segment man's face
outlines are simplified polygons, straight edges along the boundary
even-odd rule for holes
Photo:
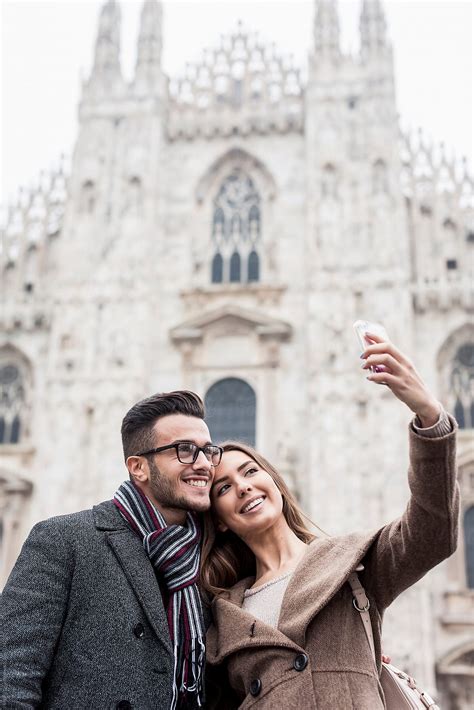
[[[202,512],[210,507],[209,493],[214,476],[214,468],[201,451],[194,463],[183,464],[178,459],[176,449],[172,448],[162,452],[141,458],[143,475],[147,475],[144,481],[135,479],[142,489],[157,505],[168,523],[183,521],[187,510]],[[211,443],[208,427],[202,419],[180,414],[172,414],[159,419],[154,427],[155,437],[154,448],[180,442],[191,442],[201,447]]]

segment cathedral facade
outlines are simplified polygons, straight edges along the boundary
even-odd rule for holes
[[[166,77],[161,66],[162,8],[156,0],[143,2],[134,79],[126,83],[120,68],[120,4],[107,0],[100,15],[93,68],[81,91],[79,131],[69,170],[63,166],[11,206],[1,242],[0,383],[0,463],[1,583],[5,581],[30,527],[39,519],[85,508],[111,496],[126,472],[121,454],[120,423],[132,403],[155,392],[188,387],[204,396],[214,441],[238,437],[252,443],[280,469],[311,519],[330,534],[377,526],[401,514],[407,500],[408,412],[389,392],[365,380],[351,323],[362,317],[383,323],[393,341],[412,358],[423,376],[459,423],[459,479],[463,495],[459,551],[396,601],[386,618],[385,648],[397,665],[410,671],[447,709],[464,710],[474,705],[474,292],[474,185],[466,165],[454,163],[420,134],[403,135],[397,114],[392,53],[381,2],[368,0],[361,2],[359,54],[348,56],[340,50],[337,4],[331,0],[316,1],[313,43],[304,82],[300,68],[240,25],[178,78]]]

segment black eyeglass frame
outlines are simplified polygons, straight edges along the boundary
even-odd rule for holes
[[[223,453],[223,448],[213,444],[208,444],[203,447],[198,446],[192,442],[179,442],[167,445],[136,454],[134,456],[146,456],[155,454],[174,448],[178,459],[180,463],[185,464],[195,463],[201,451],[202,451],[207,460],[215,467],[219,465],[221,461]],[[192,460],[188,461],[182,461],[179,454],[179,448],[183,443],[195,447],[195,451]],[[206,457],[205,449],[211,447],[216,449],[220,454],[218,463],[212,463],[212,457],[210,458]]]

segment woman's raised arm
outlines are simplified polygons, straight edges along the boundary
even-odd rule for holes
[[[456,475],[456,421],[445,413],[441,405],[430,392],[410,360],[391,343],[384,342],[375,335],[367,334],[372,341],[362,355],[364,369],[376,368],[380,371],[371,370],[368,379],[376,383],[388,386],[396,397],[406,404],[418,417],[410,425],[410,466],[408,476],[411,496],[404,515],[381,529],[365,561],[365,571],[362,578],[368,594],[372,596],[380,609],[386,608],[400,593],[420,579],[428,571],[456,550],[459,509],[459,491]]]

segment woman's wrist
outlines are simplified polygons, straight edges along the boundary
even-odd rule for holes
[[[436,399],[424,406],[419,408],[416,413],[417,416],[422,428],[428,428],[435,425],[438,421],[440,416],[441,410],[441,405]]]

